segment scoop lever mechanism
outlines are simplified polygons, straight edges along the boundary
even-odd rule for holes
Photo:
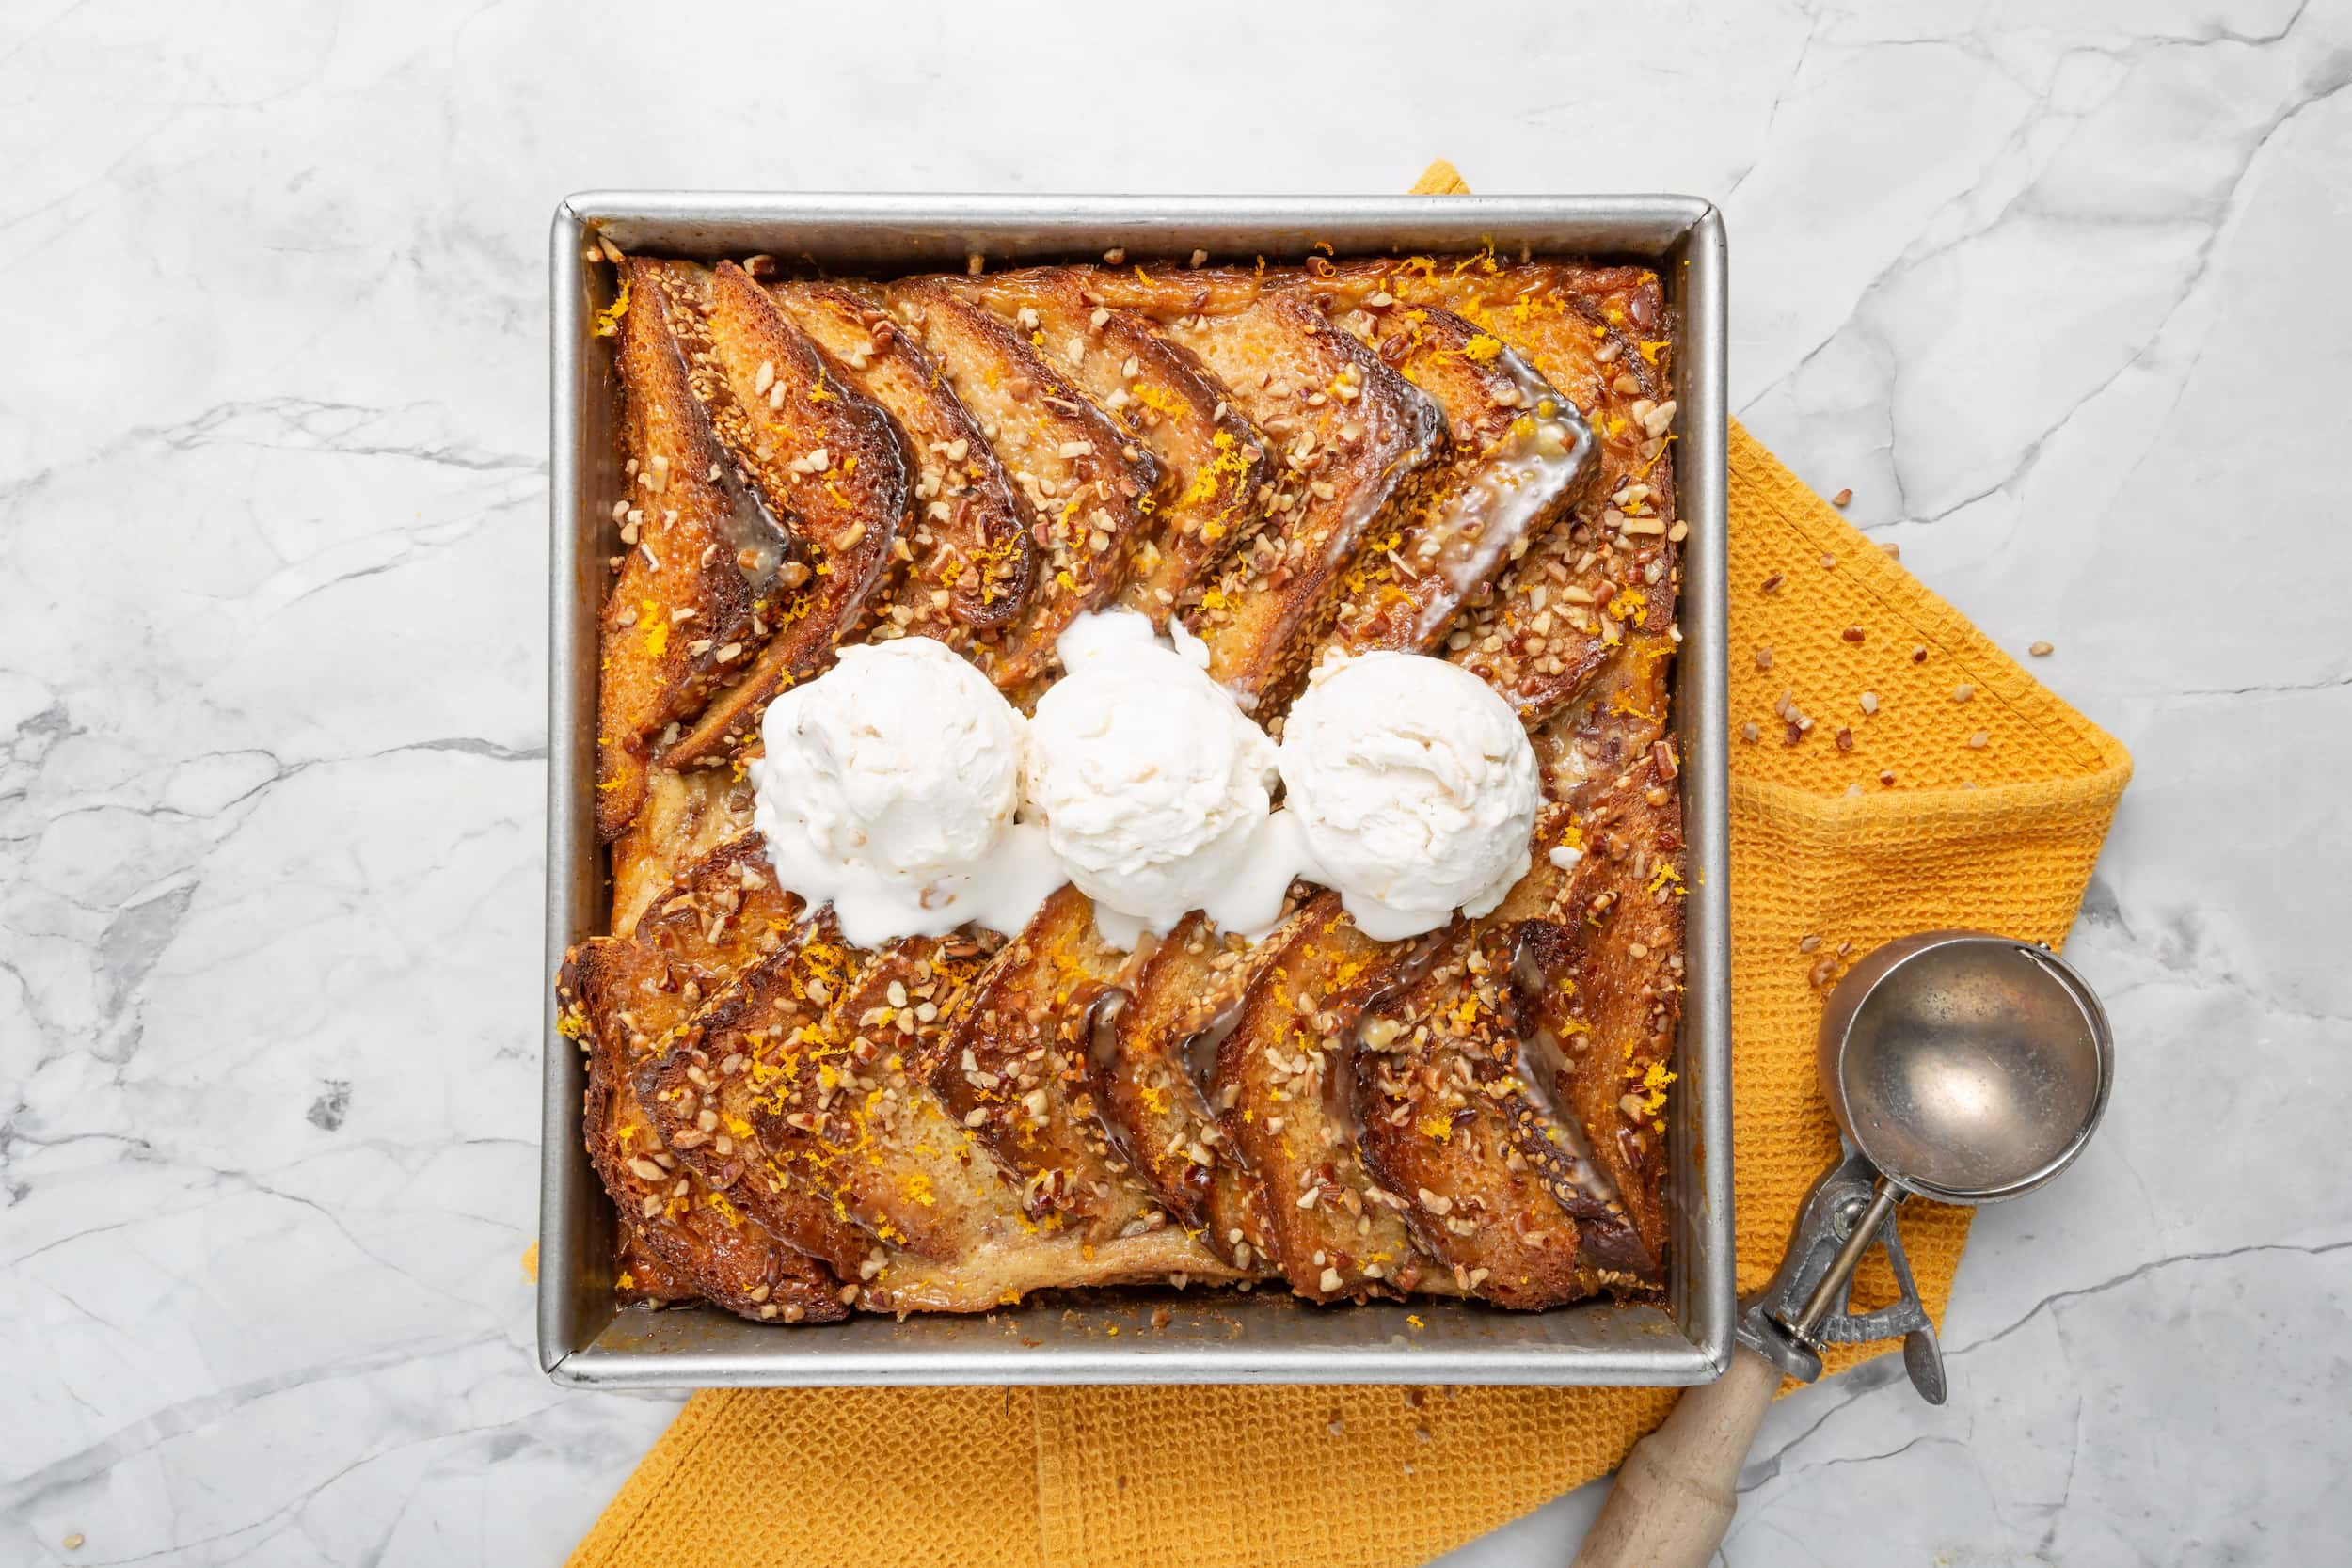
[[[1931,1404],[1943,1404],[1947,1393],[1940,1350],[1904,1255],[1894,1211],[1901,1196],[1860,1153],[1850,1153],[1818,1180],[1803,1205],[1778,1271],[1763,1289],[1745,1300],[1736,1338],[1791,1377],[1809,1384],[1821,1374],[1821,1346],[1905,1338],[1904,1361],[1915,1389]],[[1874,1243],[1883,1244],[1900,1296],[1889,1305],[1853,1312],[1848,1302],[1854,1266]]]

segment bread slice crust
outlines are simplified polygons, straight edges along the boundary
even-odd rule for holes
[[[1411,515],[1436,484],[1446,436],[1444,417],[1436,403],[1326,316],[1313,297],[1257,274],[1208,270],[1155,277],[1088,271],[1083,283],[1109,305],[1133,310],[1201,361],[1268,439],[1278,479],[1264,500],[1267,516],[1227,558],[1187,621],[1209,649],[1210,672],[1263,720],[1275,718],[1338,610],[1338,581],[1384,514]]]
[[[621,437],[628,494],[613,504],[624,551],[600,617],[597,820],[604,840],[617,837],[643,806],[649,763],[665,727],[697,711],[764,632],[759,613],[799,542],[787,524],[740,479],[691,383],[689,358],[677,329],[681,312],[663,285],[664,262],[634,257],[624,263],[624,309],[616,326],[615,365],[622,399]]]
[[[658,1260],[663,1278],[648,1280],[649,1292],[681,1282],[705,1298],[754,1321],[832,1321],[846,1314],[838,1279],[824,1265],[746,1215],[680,1156],[639,1095],[638,1075],[670,1037],[687,1024],[707,993],[720,990],[779,939],[799,914],[800,899],[779,888],[755,838],[730,841],[689,865],[626,937],[593,938],[568,952],[558,981],[565,1029],[588,1050],[589,1069],[583,1113],[591,1161],[618,1209],[628,1250]]]
[[[1375,650],[1425,652],[1440,646],[1464,610],[1491,601],[1495,582],[1561,519],[1588,472],[1592,438],[1580,412],[1513,350],[1463,318],[1438,308],[1405,306],[1387,293],[1375,293],[1335,310],[1333,318],[1440,404],[1450,435],[1442,471],[1418,513],[1386,517],[1341,580],[1340,604],[1330,631],[1315,658]]]
[[[866,640],[901,636],[929,636],[969,655],[993,673],[995,638],[1021,617],[1033,586],[1037,558],[1021,503],[977,421],[947,385],[938,368],[878,302],[850,290],[820,281],[795,280],[771,284],[771,297],[818,345],[834,371],[885,410],[898,428],[914,467],[915,514],[912,529],[893,543],[897,562],[863,630]]]
[[[1446,639],[1445,657],[1481,675],[1512,701],[1532,728],[1575,698],[1616,648],[1642,627],[1673,621],[1673,598],[1658,585],[1675,576],[1678,539],[1673,464],[1675,319],[1655,272],[1639,267],[1594,267],[1554,262],[1507,264],[1484,255],[1339,263],[1317,279],[1320,292],[1356,299],[1382,292],[1406,305],[1448,310],[1508,346],[1581,413],[1594,434],[1593,474],[1571,509],[1498,578],[1492,596],[1459,620]]]
[[[1089,274],[1072,268],[1047,266],[948,283],[1011,324],[1048,365],[1066,371],[1078,389],[1117,421],[1156,463],[1159,479],[1148,503],[1150,527],[1138,545],[1120,603],[1151,617],[1158,627],[1196,606],[1216,565],[1263,524],[1264,506],[1260,498],[1272,469],[1265,438],[1244,415],[1232,392],[1193,354],[1133,312],[1104,306],[1089,284]]]
[[[885,411],[838,377],[812,341],[739,265],[723,261],[711,270],[671,261],[655,274],[673,304],[672,321],[693,324],[689,348],[690,378],[740,480],[776,514],[789,517],[803,558],[779,567],[777,594],[763,606],[765,643],[694,723],[662,749],[662,763],[676,769],[724,759],[752,744],[766,706],[777,693],[829,668],[834,648],[857,619],[909,521],[913,491],[905,444]]]
[[[1242,1005],[1239,1021],[1218,1048],[1212,1098],[1228,1138],[1259,1184],[1273,1258],[1295,1292],[1316,1302],[1396,1295],[1445,1286],[1406,1227],[1401,1196],[1383,1187],[1365,1164],[1355,1130],[1354,1029],[1364,1009],[1411,971],[1412,945],[1377,942],[1359,932],[1334,895],[1323,894],[1277,937]]]
[[[883,287],[877,294],[904,333],[923,348],[994,448],[1025,515],[1038,569],[1022,616],[993,640],[996,680],[1025,707],[1058,670],[1055,642],[1074,617],[1117,600],[1132,552],[1146,530],[1144,504],[1157,483],[1157,465],[1146,451],[1003,320],[939,279],[914,278]]]

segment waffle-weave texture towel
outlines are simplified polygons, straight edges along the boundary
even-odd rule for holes
[[[1611,1469],[1673,1403],[1672,1389],[1105,1387],[926,1390],[707,1391],[694,1396],[576,1551],[573,1568],[1384,1568],[1424,1561]],[[1734,426],[1729,452],[1735,1173],[1740,1290],[1760,1286],[1776,1263],[1802,1195],[1836,1150],[1836,1128],[1816,1087],[1811,1051],[1821,1001],[1815,966],[1916,929],[1965,925],[2056,944],[2065,937],[2131,766],[2122,746],[2058,700]],[[1926,1306],[1940,1321],[1967,1231],[1969,1210],[1921,1204],[1905,1208],[1902,1236]],[[1785,744],[1784,691],[1816,724],[1801,744]],[[1448,194],[1467,187],[1441,163],[1415,189]],[[1875,1254],[1857,1290],[1892,1291]]]

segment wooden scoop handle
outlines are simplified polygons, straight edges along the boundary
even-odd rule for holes
[[[1753,1351],[1738,1346],[1724,1378],[1685,1393],[1664,1422],[1632,1448],[1600,1513],[1574,1560],[1574,1568],[1706,1568],[1736,1513],[1735,1484],[1756,1432],[1782,1381],[1782,1371]]]

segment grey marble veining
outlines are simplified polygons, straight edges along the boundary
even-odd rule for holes
[[[559,1394],[535,1373],[521,1253],[534,1225],[545,500],[543,232],[557,197],[584,185],[1387,192],[1442,152],[1484,190],[1678,189],[1720,198],[1733,240],[1735,406],[1761,437],[2005,644],[2058,643],[2037,673],[2132,746],[2139,765],[2072,947],[2115,1015],[2123,1066],[2106,1131],[2061,1183],[1981,1216],[1946,1327],[1954,1398],[1929,1410],[1883,1364],[1783,1402],[1750,1463],[1726,1563],[2315,1562],[2340,1559],[2352,1526],[2352,1164],[2342,1124],[2352,1076],[2352,838],[2338,782],[2352,771],[2352,531],[2343,498],[2352,385],[2352,7],[2346,0],[1574,8],[1449,40],[1428,7],[1035,10],[951,5],[720,7],[644,37],[618,6],[19,1],[0,10],[0,560],[9,585],[0,670],[0,1561],[347,1564],[556,1563],[671,1414],[668,1401]],[[1590,1487],[1460,1552],[1460,1564],[1560,1562],[1597,1501]]]

